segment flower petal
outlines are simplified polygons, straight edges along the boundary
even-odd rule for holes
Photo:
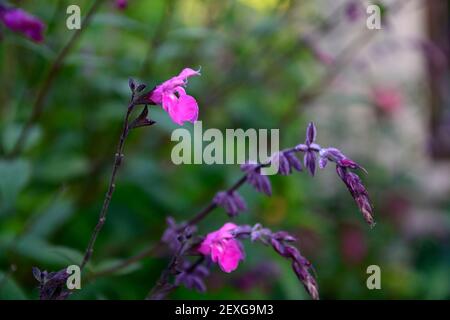
[[[231,239],[227,241],[227,242],[221,255],[218,256],[218,263],[222,271],[229,273],[237,269],[239,263],[243,258],[244,255],[240,246],[237,240]]]
[[[198,118],[198,105],[196,101],[192,96],[187,95],[183,95],[178,98],[177,104],[172,104],[168,109],[169,115],[175,123],[180,125],[184,125],[182,124],[187,121],[194,123]]]

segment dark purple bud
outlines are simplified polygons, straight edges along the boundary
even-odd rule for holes
[[[134,92],[136,87],[135,82],[132,78],[129,78],[129,82],[128,80],[129,87],[132,92]]]
[[[40,277],[39,294],[41,300],[65,300],[71,293],[67,288],[66,283],[69,276],[65,268],[57,272],[53,272],[49,273],[45,271],[40,272]],[[32,270],[35,277],[36,277],[38,268]]]
[[[224,208],[227,213],[230,217],[234,217],[238,215],[241,211],[245,211],[247,209],[246,204],[243,198],[239,195],[237,191],[228,192],[226,191],[222,191],[217,193],[213,200],[213,202],[220,206]]]
[[[287,152],[285,153],[284,153],[288,161],[291,168],[293,168],[298,171],[302,171],[302,166],[300,161],[297,157],[293,152]]]
[[[273,161],[278,161],[279,168],[278,169],[279,174],[284,175],[289,175],[291,172],[291,167],[289,162],[284,152],[278,152],[278,153]]]
[[[318,286],[316,281],[313,276],[309,273],[309,268],[303,265],[302,265],[296,261],[293,261],[292,266],[294,271],[299,279],[303,284],[307,292],[308,292],[312,299],[317,300],[319,299],[319,295]]]
[[[270,243],[276,252],[280,255],[284,257],[288,257],[286,252],[286,248],[284,244],[280,241],[274,238],[271,238]]]
[[[288,232],[284,231],[280,231],[273,233],[272,237],[280,241],[292,242],[296,241],[296,238],[291,235]]]
[[[183,225],[184,224],[178,225],[176,222],[173,217],[166,217],[166,222],[168,226],[164,232],[161,238],[161,241],[166,244],[167,244],[171,251],[175,252],[179,249],[181,244],[180,240],[180,235],[178,231]]]
[[[261,175],[260,170],[260,166],[257,164],[250,163],[246,163],[246,164],[241,165],[241,170],[245,172],[247,175],[247,182],[254,187],[257,191],[262,192],[269,196],[273,193],[272,192],[270,181],[266,175]]]
[[[337,164],[336,169],[337,173],[340,178],[345,182],[347,171],[347,169],[338,165]]]
[[[281,239],[279,240],[280,237],[284,237],[291,240],[289,235],[284,232],[276,232],[270,239],[270,243],[276,252],[283,257],[287,258],[291,260],[293,269],[299,279],[302,283],[309,294],[313,299],[317,300],[319,297],[317,284],[313,276],[309,272],[311,265],[309,261],[301,255],[299,251],[294,247],[289,245],[285,245]]]
[[[264,175],[257,174],[256,177],[256,182],[254,185],[258,191],[262,192],[269,196],[273,195],[272,194],[272,190],[270,181],[268,177]]]
[[[304,156],[304,164],[312,176],[314,176],[316,168],[316,154],[312,151],[307,151]]]
[[[339,165],[339,166],[347,168],[356,169],[361,169],[366,172],[367,171],[358,164],[352,160],[348,158],[345,158],[337,162]]]
[[[310,145],[315,141],[316,137],[316,128],[313,122],[310,122],[306,130],[306,135],[305,144],[309,146]]]
[[[336,170],[339,176],[345,184],[357,204],[359,209],[362,213],[364,218],[372,228],[375,224],[373,217],[373,209],[370,203],[369,195],[360,178],[357,174],[351,172],[345,167],[337,165]]]
[[[194,265],[185,260],[182,270],[175,278],[175,286],[184,285],[189,289],[193,289],[198,291],[202,293],[206,292],[206,286],[204,282],[204,278],[206,278],[209,274],[209,270],[204,266],[200,264],[198,265]]]
[[[233,191],[231,194],[231,195],[238,210],[239,211],[245,211],[247,210],[247,206],[245,201],[240,195],[237,191]]]
[[[25,11],[21,9],[15,8],[7,9],[9,8],[3,8],[0,11],[0,20],[4,23],[6,27],[15,32],[21,33],[31,40],[35,42],[42,42],[44,38],[43,34],[45,26],[43,22]]]

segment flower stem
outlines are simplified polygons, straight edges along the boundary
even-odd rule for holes
[[[106,220],[106,217],[108,210],[115,188],[115,182],[118,171],[123,161],[124,156],[123,151],[126,137],[127,137],[129,129],[129,118],[134,106],[133,98],[132,101],[128,106],[126,115],[124,121],[122,131],[117,148],[109,185],[103,204],[99,217],[97,224],[92,234],[84,256],[81,264],[80,269],[83,269],[89,261],[92,255],[96,239],[104,224]]]
[[[177,265],[179,260],[183,253],[186,245],[186,243],[183,243],[172,257],[166,269],[161,273],[160,277],[157,282],[152,288],[147,295],[146,300],[161,300],[176,286],[169,284],[169,276],[176,270],[174,270]]]

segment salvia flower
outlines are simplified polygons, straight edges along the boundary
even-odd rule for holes
[[[317,135],[316,128],[313,122],[310,122],[306,130],[306,135],[305,144],[301,144],[296,147],[296,151],[300,151],[304,152],[304,165],[308,170],[313,177],[316,170],[316,152],[320,151],[320,146],[315,143],[316,135]]]
[[[345,184],[347,188],[357,204],[358,207],[367,223],[372,227],[375,226],[373,215],[373,209],[369,197],[368,193],[361,180],[359,176],[353,172],[349,171],[348,168],[338,165],[337,164],[336,169],[339,176]]]
[[[170,79],[155,87],[146,97],[146,102],[152,104],[162,105],[162,107],[169,115],[173,121],[179,125],[183,125],[186,122],[195,122],[198,118],[199,109],[196,100],[191,96],[187,94],[184,88],[187,84],[187,78],[200,75],[200,72],[189,68],[184,68],[180,74]]]
[[[208,268],[202,265],[195,265],[185,260],[182,266],[182,269],[179,274],[175,278],[175,285],[178,286],[182,284],[189,289],[194,289],[202,293],[206,292],[206,286],[204,282],[204,278],[206,278],[209,274]]]
[[[213,200],[213,202],[220,206],[224,208],[227,213],[230,217],[235,217],[241,212],[247,210],[247,207],[245,201],[239,194],[237,191],[230,191],[232,192],[225,191],[221,191],[216,194]]]
[[[262,192],[269,196],[272,194],[272,190],[271,185],[269,178],[265,175],[261,175],[261,166],[255,163],[249,162],[241,165],[241,170],[246,173],[247,178],[247,182],[254,187],[257,191]]]
[[[42,42],[44,38],[43,33],[45,28],[45,24],[39,19],[25,11],[19,8],[6,8],[0,5],[0,19],[5,25],[8,28],[14,32],[20,33],[35,42]]]
[[[206,256],[211,256],[212,261],[218,263],[222,271],[229,273],[233,271],[237,268],[240,261],[244,259],[244,252],[241,243],[236,239],[231,231],[237,227],[234,223],[226,223],[223,227],[216,231],[208,234],[198,248],[198,252]]]
[[[33,267],[32,270],[34,276],[39,282],[39,292],[40,300],[65,300],[71,293],[67,288],[66,283],[69,276],[65,269],[61,270],[57,272],[53,272],[41,271],[37,267]]]

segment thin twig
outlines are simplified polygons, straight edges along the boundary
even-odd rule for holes
[[[76,29],[69,41],[62,49],[59,53],[50,67],[37,94],[33,104],[31,114],[22,129],[17,140],[8,156],[11,157],[17,156],[24,148],[26,140],[30,133],[30,130],[41,115],[44,109],[45,104],[44,103],[46,98],[55,79],[58,74],[65,59],[83,32],[87,27],[103,0],[96,0],[88,12],[81,25],[80,29]]]
[[[149,292],[146,298],[146,300],[160,299],[161,294],[168,290],[168,288],[172,289],[172,286],[169,285],[169,277],[172,273],[177,265],[179,260],[183,254],[186,246],[186,241],[180,245],[178,249],[171,259],[166,269],[164,269],[155,285]]]
[[[112,197],[113,193],[115,189],[115,182],[117,173],[122,163],[124,157],[123,152],[125,140],[128,134],[129,128],[129,118],[134,106],[133,98],[127,109],[127,112],[124,121],[122,131],[117,148],[116,154],[109,185],[99,217],[97,224],[92,234],[84,256],[81,264],[80,269],[83,269],[90,259],[92,255],[96,239],[105,222],[107,213]]]

